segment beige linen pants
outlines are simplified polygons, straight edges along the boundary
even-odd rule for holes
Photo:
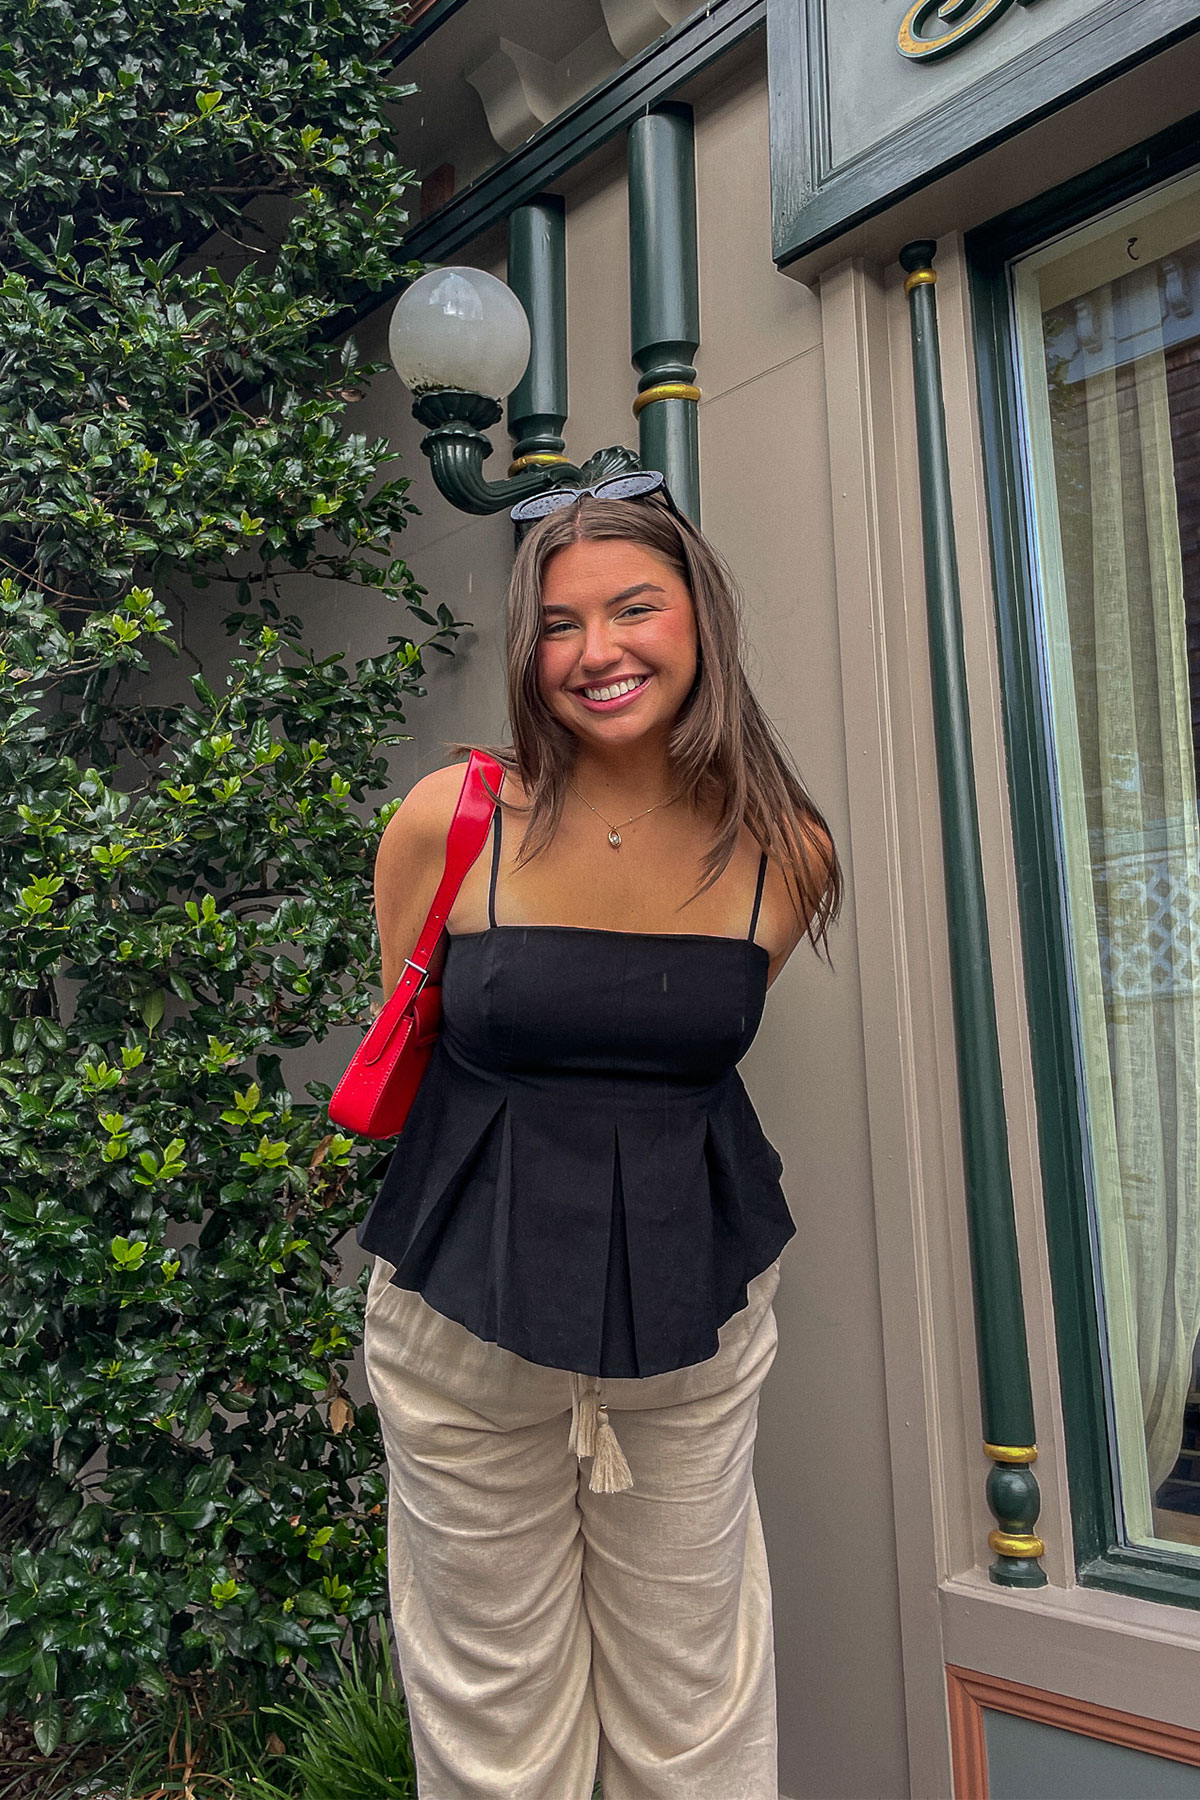
[[[587,1468],[569,1448],[572,1378],[484,1342],[390,1281],[392,1267],[378,1258],[368,1292],[365,1350],[368,1379],[381,1419],[389,1466],[389,1567],[392,1609],[423,1800],[590,1800],[598,1760],[606,1800],[778,1800],[771,1594],[752,1472],[759,1389],[775,1355],[777,1263],[751,1282],[747,1306],[721,1329],[719,1353],[701,1365],[651,1378],[603,1381],[602,1395],[634,1480],[625,1493],[591,1493]]]

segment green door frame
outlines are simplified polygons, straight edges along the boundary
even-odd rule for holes
[[[982,438],[1028,1010],[1077,1569],[1080,1583],[1184,1606],[1200,1606],[1200,1559],[1120,1543],[1088,1203],[1085,1141],[1074,1043],[1045,697],[1038,675],[1037,599],[1030,522],[1024,489],[1020,412],[1016,388],[1008,268],[1013,257],[1200,162],[1200,114],[969,234],[966,241],[974,321]]]

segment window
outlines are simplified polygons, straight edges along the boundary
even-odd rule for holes
[[[1200,175],[1178,178],[1006,261],[1012,360],[1007,479],[1019,485],[1026,620],[1023,650],[1037,724],[1046,826],[1048,906],[1061,960],[1066,1022],[1058,1072],[1077,1097],[1078,1199],[1085,1211],[1111,1481],[1111,1526],[1117,1543],[1200,1564],[1200,829],[1196,777],[1200,756]]]

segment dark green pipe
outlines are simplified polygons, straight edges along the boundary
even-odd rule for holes
[[[513,459],[563,457],[565,448],[562,431],[568,412],[567,365],[565,203],[559,196],[544,194],[515,209],[508,219],[508,283],[524,306],[531,328],[531,353],[527,370],[508,400],[508,428],[514,440]]]
[[[933,270],[934,242],[908,244],[899,257],[908,278],[926,592],[967,1204],[983,1426],[987,1444],[1020,1450],[1034,1447],[1034,1421],[1016,1234],[975,787]],[[1028,1464],[997,1458],[988,1481],[988,1497],[1003,1537],[1028,1540],[1029,1554],[1007,1553],[992,1539],[998,1558],[989,1571],[993,1580],[1007,1586],[1041,1586],[1046,1580],[1033,1549],[1041,1547],[1033,1532],[1040,1504],[1036,1479]]]
[[[665,384],[695,387],[694,359],[700,342],[694,141],[692,108],[674,102],[662,104],[634,121],[629,131],[628,163],[630,262],[631,358],[639,373],[638,395]],[[661,470],[679,507],[698,523],[700,506],[697,400],[677,397],[651,400],[638,414],[640,455],[643,466]]]

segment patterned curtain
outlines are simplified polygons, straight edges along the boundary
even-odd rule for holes
[[[1161,319],[1159,277],[1153,266],[1092,291],[1080,305],[1091,352],[1083,379],[1057,382],[1051,361],[1050,412],[1061,568],[1047,585],[1048,641],[1072,946],[1099,1241],[1127,1524],[1133,1537],[1152,1534],[1152,1497],[1177,1458],[1200,1321],[1200,850],[1181,554],[1164,353],[1152,346]],[[1130,1467],[1133,1430],[1144,1447],[1145,1470]],[[1136,344],[1140,354],[1122,363],[1120,345]]]

